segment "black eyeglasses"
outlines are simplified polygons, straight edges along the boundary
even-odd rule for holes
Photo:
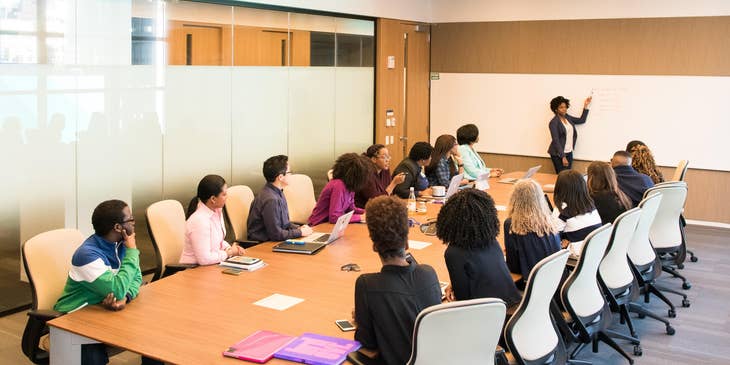
[[[348,264],[341,266],[341,271],[351,271],[358,272],[361,270],[358,264],[350,263],[352,264]]]
[[[131,222],[135,222],[135,218],[133,217],[130,218],[126,220],[122,220],[122,221],[118,223],[120,224],[125,224]]]

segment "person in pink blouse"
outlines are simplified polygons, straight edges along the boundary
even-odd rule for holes
[[[206,265],[216,264],[232,256],[241,255],[245,253],[242,247],[235,245],[231,245],[224,240],[226,233],[222,212],[227,196],[227,184],[221,176],[215,175],[207,175],[200,182],[197,189],[197,194],[191,201],[188,207],[185,234],[185,242],[179,263]]]
[[[333,167],[333,179],[326,185],[322,191],[310,217],[307,223],[311,226],[326,222],[335,223],[340,216],[346,213],[355,210],[350,222],[359,222],[363,221],[364,209],[355,207],[354,197],[356,192],[363,188],[363,187],[372,173],[373,165],[366,157],[353,153],[346,153],[337,158]]]

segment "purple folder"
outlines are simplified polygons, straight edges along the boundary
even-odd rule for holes
[[[293,341],[275,353],[273,357],[292,361],[315,365],[337,365],[342,363],[346,358],[349,353],[357,350],[361,347],[360,343],[356,341],[332,337],[310,333],[304,333]]]

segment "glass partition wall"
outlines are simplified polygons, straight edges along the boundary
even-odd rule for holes
[[[257,191],[265,184],[260,170],[264,159],[276,154],[288,154],[293,171],[311,176],[319,192],[336,156],[345,152],[361,152],[373,141],[374,59],[374,21],[184,1],[132,0],[13,0],[0,2],[0,179],[0,287],[5,295],[0,298],[0,312],[31,302],[20,259],[20,243],[43,231],[69,226],[91,235],[91,212],[100,201],[115,198],[127,201],[134,211],[143,270],[154,268],[155,261],[144,218],[145,207],[158,200],[177,199],[186,207],[203,175],[214,173],[223,176],[231,185],[244,184]]]

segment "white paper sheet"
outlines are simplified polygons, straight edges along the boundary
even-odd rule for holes
[[[254,303],[256,305],[277,310],[282,311],[287,309],[305,300],[303,299],[294,297],[280,294],[273,294]]]
[[[418,241],[413,240],[409,240],[409,249],[415,249],[419,250],[429,246],[432,244],[430,242]]]
[[[495,205],[496,210],[499,211],[506,211],[507,209],[507,207],[503,205]]]

